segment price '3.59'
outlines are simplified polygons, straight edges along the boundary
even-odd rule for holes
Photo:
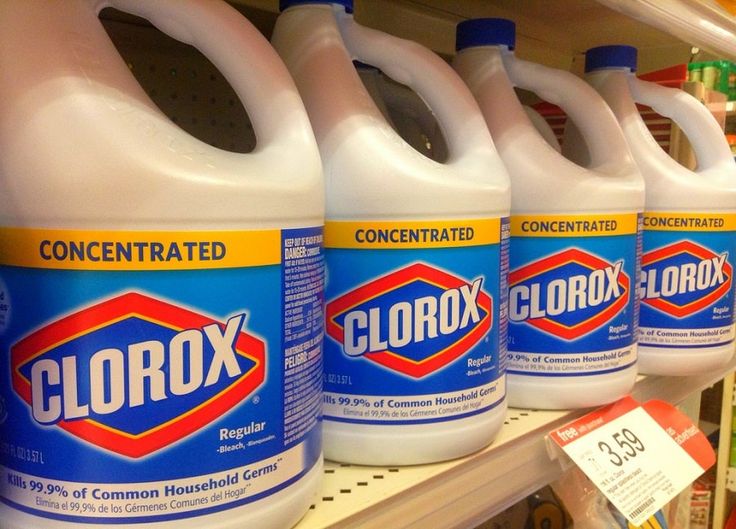
[[[609,460],[613,465],[618,467],[622,465],[631,458],[635,458],[637,454],[645,451],[645,447],[641,440],[628,428],[624,428],[619,432],[614,433],[611,437],[616,446],[612,447],[612,443],[604,441],[599,441],[598,446],[599,450],[609,456]]]

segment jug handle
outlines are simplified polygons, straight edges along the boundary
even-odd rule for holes
[[[278,140],[282,146],[297,131],[311,130],[305,110],[291,78],[282,62],[265,37],[244,17],[236,10],[224,2],[214,2],[203,0],[88,0],[97,13],[108,6],[147,19],[163,32],[175,39],[195,47],[207,56],[228,81],[247,110],[257,138],[256,153]],[[296,142],[304,138],[294,138]]]
[[[579,129],[584,138],[589,151],[592,168],[613,167],[619,166],[626,160],[631,160],[631,156],[623,134],[613,113],[597,92],[583,80],[568,72],[521,60],[508,53],[504,53],[503,60],[510,79],[515,86],[534,92],[541,98],[562,108]]]
[[[450,66],[437,55],[420,44],[380,32],[357,24],[351,15],[342,11],[337,14],[338,25],[345,44],[351,54],[359,60],[379,68],[393,80],[408,86],[418,94],[435,114],[446,141],[448,149],[448,164],[461,161],[472,161],[477,153],[486,161],[488,149],[493,147],[491,138],[477,105],[466,86]]]
[[[733,156],[717,121],[707,108],[692,95],[678,89],[661,86],[650,82],[640,80],[632,73],[628,78],[628,83],[634,100],[638,103],[651,107],[659,114],[673,120],[683,131],[693,147],[697,161],[697,172],[705,171],[725,163],[733,166]]]

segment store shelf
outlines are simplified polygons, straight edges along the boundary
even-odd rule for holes
[[[444,463],[411,467],[364,467],[326,463],[324,480],[319,499],[296,529],[427,529],[453,529],[472,528],[559,477],[562,471],[560,465],[549,457],[544,436],[551,430],[583,414],[586,410],[568,411],[538,411],[510,409],[505,425],[496,441],[491,447],[468,457]],[[632,394],[637,400],[661,399],[675,404],[718,381],[736,368],[736,359],[719,372],[694,377],[641,377]]]
[[[699,429],[707,436],[710,436],[719,430],[720,426],[719,424],[713,423],[706,421],[702,420],[698,422]],[[697,420],[697,416],[693,419]]]
[[[707,49],[713,53],[732,59],[736,58],[736,17],[734,17],[734,3],[730,1],[703,0],[598,0],[602,3],[628,16],[660,29],[694,45]]]
[[[587,48],[604,44],[623,43],[635,46],[640,50],[639,59],[640,71],[646,72],[689,61],[692,44],[730,56],[724,49],[722,42],[710,43],[708,31],[697,33],[697,40],[683,39],[681,30],[673,32],[672,27],[658,23],[657,11],[648,4],[666,3],[671,0],[621,0],[557,0],[550,2],[535,0],[411,0],[355,0],[355,17],[360,23],[425,45],[446,57],[454,55],[456,23],[464,19],[478,17],[501,17],[514,20],[517,25],[517,55],[522,58],[565,69],[582,70],[582,56]],[[228,0],[243,11],[268,36],[278,11],[278,0]],[[726,34],[736,25],[726,17],[714,17],[706,19]],[[698,4],[715,3],[715,0],[698,0]],[[677,5],[689,3],[676,0]]]

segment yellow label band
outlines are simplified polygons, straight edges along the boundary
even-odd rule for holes
[[[723,6],[725,10],[732,15],[736,16],[736,1],[732,0],[717,0],[720,5]]]
[[[560,215],[537,215],[511,216],[510,220],[511,230],[511,236],[520,237],[588,237],[637,234],[638,215],[634,213],[622,214]]]
[[[325,226],[325,247],[330,248],[357,249],[411,249],[476,246],[500,243],[501,218],[486,219],[433,221],[328,221]]]
[[[0,232],[0,265],[54,269],[111,271],[116,270],[178,270],[232,268],[278,264],[281,260],[281,230],[168,232],[146,231],[104,231],[3,228]]]
[[[643,220],[644,229],[652,231],[701,231],[705,232],[714,231],[736,231],[736,214],[728,213],[721,214],[717,213],[679,212],[645,212]]]

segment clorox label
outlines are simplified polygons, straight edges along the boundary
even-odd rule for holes
[[[223,324],[179,307],[136,293],[128,293],[77,312],[36,331],[11,347],[11,367],[13,371],[13,388],[30,406],[34,420],[43,425],[55,425],[92,444],[122,455],[135,458],[142,457],[168,446],[197,431],[246,398],[263,383],[265,376],[265,343],[243,332],[245,314],[235,315]],[[191,415],[191,409],[199,409],[199,413]]]
[[[507,265],[505,253],[508,224],[500,219],[466,221],[386,223],[376,222],[328,222],[326,229],[327,283],[325,365],[325,418],[329,420],[375,424],[396,424],[446,421],[487,411],[502,401],[505,395],[501,359],[505,353],[500,338],[506,327],[502,317],[501,274]]]
[[[725,345],[734,340],[733,317],[734,292],[733,263],[736,247],[736,221],[733,215],[658,213],[647,213],[645,217],[644,250],[639,286],[641,309],[640,343],[649,347],[704,347]]]
[[[0,391],[5,414],[0,420],[0,500],[18,509],[55,520],[97,524],[142,523],[185,518],[232,508],[282,490],[316,465],[321,452],[319,426],[322,372],[323,266],[321,228],[243,232],[86,232],[62,230],[0,230],[0,237],[27,251],[0,255],[0,298],[5,309],[2,320],[4,376]]]
[[[636,335],[636,289],[631,281],[637,276],[637,244],[638,222],[636,214],[600,216],[539,216],[511,217],[511,270],[509,276],[509,373],[536,376],[567,376],[601,374],[627,368],[635,362],[634,339]]]
[[[630,292],[630,279],[623,271],[623,261],[610,263],[580,249],[568,249],[515,270],[509,277],[510,289],[509,320],[518,324],[523,322],[563,339],[574,340],[594,331],[601,325],[612,319],[627,305]]]
[[[369,283],[329,303],[327,307],[327,334],[341,343],[343,354],[352,357],[361,356],[395,371],[416,378],[420,378],[441,369],[462,355],[489,332],[492,322],[492,300],[482,289],[482,277],[471,283],[425,264],[413,264]]]

